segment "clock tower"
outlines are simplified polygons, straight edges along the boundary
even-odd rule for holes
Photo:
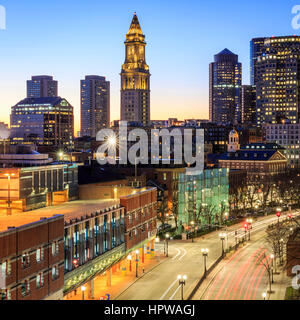
[[[142,32],[136,13],[135,13],[129,30],[126,36],[125,46],[126,50],[125,55],[125,61],[122,67],[121,76],[121,120],[129,122],[139,122],[146,126],[150,124],[150,74],[148,65],[146,64],[145,53],[146,44],[145,37]]]

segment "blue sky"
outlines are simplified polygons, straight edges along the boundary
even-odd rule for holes
[[[31,75],[46,74],[53,75],[59,82],[59,94],[67,99],[75,108],[76,131],[79,129],[80,91],[80,80],[87,74],[97,74],[105,76],[111,81],[111,107],[112,119],[119,119],[120,79],[119,75],[124,58],[124,41],[134,12],[136,11],[148,44],[146,54],[152,76],[151,81],[151,119],[164,119],[169,117],[188,118],[201,118],[208,117],[208,66],[214,55],[226,47],[238,55],[243,65],[243,84],[249,84],[249,42],[253,37],[264,36],[299,34],[299,30],[293,30],[291,25],[292,15],[292,7],[300,2],[293,0],[254,0],[250,1],[224,0],[207,1],[199,0],[142,0],[138,1],[66,0],[0,0],[0,4],[6,7],[7,30],[0,30],[0,121],[9,122],[10,107],[25,97],[26,81]]]

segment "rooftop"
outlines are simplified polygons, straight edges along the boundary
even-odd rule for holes
[[[42,218],[49,218],[53,216],[60,215],[64,215],[65,222],[70,222],[70,220],[102,210],[107,209],[105,208],[116,206],[120,204],[120,200],[108,199],[104,200],[83,200],[68,202],[60,205],[43,208],[35,210],[12,215],[13,216],[8,216],[0,213],[0,232],[6,231],[10,227],[18,227],[32,223],[38,221]]]

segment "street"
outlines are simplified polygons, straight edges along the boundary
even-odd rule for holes
[[[186,293],[191,291],[197,282],[202,277],[204,270],[204,257],[202,256],[201,249],[208,248],[207,267],[213,264],[222,254],[222,245],[219,236],[219,230],[197,239],[192,244],[191,240],[185,241],[169,241],[169,259],[164,262],[145,275],[117,297],[117,300],[181,300],[181,292],[178,279],[178,275],[187,275],[187,280],[184,289],[184,298],[187,298]],[[265,273],[262,267],[255,265],[255,258],[257,254],[261,254],[265,251],[263,242],[264,232],[268,224],[273,223],[277,221],[277,217],[272,216],[264,217],[253,223],[251,233],[251,243],[240,255],[239,251],[230,258],[230,263],[222,272],[214,284],[206,297],[210,299],[245,298],[255,299],[261,295],[261,290],[265,290]],[[235,231],[238,231],[237,238],[241,238],[245,236],[242,224],[228,227],[227,234],[224,247],[234,246],[236,239]],[[164,247],[163,243],[156,244],[156,250],[163,251]],[[259,283],[255,280],[259,277]],[[295,216],[300,213],[294,213]]]

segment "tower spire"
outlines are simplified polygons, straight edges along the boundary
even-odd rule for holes
[[[138,18],[136,12],[134,12],[134,14],[130,27],[128,34],[141,34],[141,35],[143,34],[142,31]]]

